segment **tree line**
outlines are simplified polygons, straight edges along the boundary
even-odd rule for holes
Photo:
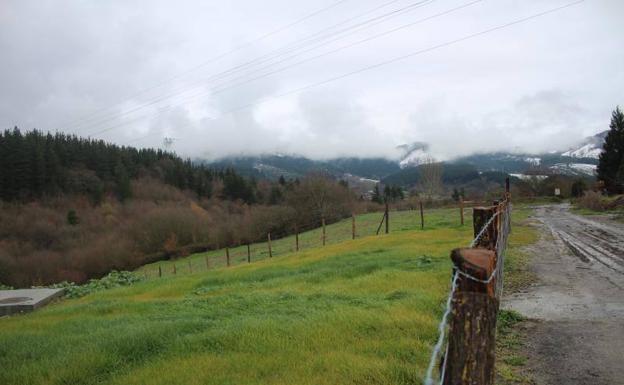
[[[157,149],[139,149],[111,144],[104,141],[78,137],[61,133],[52,134],[34,130],[22,133],[17,127],[0,133],[0,199],[4,201],[26,201],[67,194],[87,195],[95,205],[100,203],[106,194],[114,194],[121,202],[132,196],[131,180],[143,177],[151,177],[182,190],[191,190],[200,198],[213,196],[213,182],[218,181],[223,184],[221,198],[251,203],[255,201],[255,181],[246,179],[231,169],[218,170],[180,158],[172,153]]]
[[[597,169],[597,179],[602,182],[606,191],[611,194],[619,194],[624,193],[624,114],[618,106],[611,115],[610,129],[605,139],[602,153],[600,154],[599,163]]]

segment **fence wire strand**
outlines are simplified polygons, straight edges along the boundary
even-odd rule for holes
[[[501,298],[503,287],[503,280],[504,258],[511,226],[511,202],[505,201],[497,207],[496,211],[480,230],[470,244],[470,248],[475,247],[488,228],[497,217],[501,217],[498,223],[499,229],[498,235],[495,246],[497,262],[494,270],[487,279],[480,279],[459,270],[455,266],[453,269],[452,285],[447,298],[445,311],[438,327],[439,336],[436,344],[433,349],[429,364],[424,381],[424,385],[434,385],[435,381],[433,375],[435,365],[439,358],[445,343],[446,343],[445,351],[448,352],[448,342],[446,339],[446,333],[448,328],[449,316],[451,312],[452,302],[457,286],[458,278],[463,277],[478,282],[486,284],[490,283],[495,277],[499,277],[496,282],[495,292],[496,298]],[[440,370],[439,385],[443,385],[447,362],[445,353]]]

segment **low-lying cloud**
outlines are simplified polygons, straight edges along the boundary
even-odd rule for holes
[[[303,47],[307,37],[338,23],[343,28],[414,2],[401,0],[383,7],[374,0],[344,2],[259,41],[253,39],[327,5],[332,1],[295,3],[283,0],[212,3],[154,1],[149,3],[120,1],[90,2],[41,1],[36,3],[13,0],[0,5],[0,113],[1,128],[58,130],[107,140],[126,145],[163,147],[164,138],[174,139],[170,148],[185,156],[212,158],[234,155],[278,152],[299,154],[318,159],[340,156],[399,156],[398,145],[415,141],[426,141],[435,157],[446,159],[475,152],[496,151],[540,152],[566,148],[585,137],[608,128],[610,110],[624,102],[621,91],[624,85],[624,37],[619,16],[624,12],[624,4],[616,0],[584,3],[525,23],[325,84],[320,83],[397,56],[423,49],[566,3],[562,1],[485,1],[397,32],[314,59],[315,56],[465,3],[458,0],[439,0],[315,48],[307,45],[305,54],[293,49],[272,60],[257,60],[275,49],[293,44]],[[235,48],[234,53],[218,57]]]

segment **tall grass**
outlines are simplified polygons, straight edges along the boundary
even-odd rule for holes
[[[32,314],[0,319],[0,384],[395,384],[419,384],[436,336],[436,326],[442,311],[442,303],[449,286],[450,268],[449,253],[451,249],[469,243],[472,233],[471,226],[459,226],[456,210],[438,210],[430,213],[428,229],[421,232],[419,223],[406,213],[404,218],[396,214],[391,235],[362,236],[355,240],[339,241],[329,237],[327,247],[307,247],[298,253],[287,252],[291,239],[275,242],[276,256],[224,268],[147,280],[128,287],[99,292],[79,299],[63,301]],[[379,216],[358,216],[358,223],[377,222]],[[527,230],[516,224],[512,238]],[[338,223],[330,234],[338,234],[344,223]],[[316,238],[319,234],[312,232],[301,237]],[[188,258],[201,259],[203,254]]]

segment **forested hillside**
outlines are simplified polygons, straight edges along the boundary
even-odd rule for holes
[[[301,177],[311,172],[324,172],[339,177],[349,174],[364,178],[374,179],[378,180],[401,170],[397,162],[383,158],[367,158],[345,157],[326,160],[314,160],[299,156],[291,155],[263,155],[261,156],[251,156],[229,157],[207,163],[210,167],[223,168],[232,168],[245,175],[276,180],[281,176],[293,178]]]
[[[193,191],[199,197],[210,197],[212,193],[212,182],[219,180],[224,182],[223,197],[227,199],[242,199],[251,203],[254,199],[252,187],[232,170],[217,170],[182,159],[175,155],[161,150],[122,147],[99,140],[86,139],[59,133],[55,135],[42,133],[36,130],[23,133],[17,128],[0,133],[0,198],[5,201],[25,201],[43,197],[70,194],[85,194],[96,204],[102,201],[105,194],[110,193],[115,195],[122,201],[132,196],[130,180],[144,177],[150,177],[180,189]]]
[[[274,182],[243,177],[232,169],[211,168],[160,150],[121,147],[100,141],[59,134],[46,134],[36,131],[22,132],[15,129],[0,133],[0,284],[23,286],[52,283],[64,280],[79,282],[106,274],[111,270],[132,269],[151,261],[182,256],[191,252],[247,243],[265,239],[267,232],[273,232],[276,237],[291,233],[296,225],[302,227],[319,225],[322,216],[329,223],[351,214],[355,209],[356,197],[346,185],[320,175],[310,175],[301,179],[280,178]]]

